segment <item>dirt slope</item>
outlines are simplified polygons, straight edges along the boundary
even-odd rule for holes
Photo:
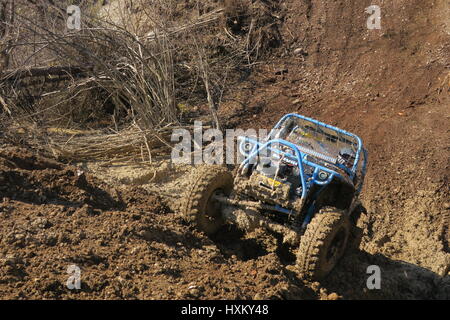
[[[308,295],[299,288],[295,274],[281,267],[278,256],[266,252],[263,245],[264,239],[243,239],[244,235],[235,230],[224,230],[222,237],[214,242],[185,224],[179,215],[168,210],[160,201],[158,197],[140,188],[111,188],[78,168],[62,165],[40,157],[25,149],[2,146],[0,153],[0,270],[0,297],[7,299],[187,299],[207,298],[212,299],[297,298],[315,297],[313,292]],[[69,276],[66,269],[71,265],[77,265],[81,270],[81,291],[70,290],[65,286]],[[228,236],[236,240],[228,242]]]
[[[283,40],[262,65],[225,98],[220,112],[228,127],[270,127],[282,113],[296,112],[322,120],[359,134],[369,151],[369,169],[363,195],[363,203],[367,211],[361,222],[367,229],[360,248],[349,252],[331,275],[321,283],[305,283],[294,273],[292,256],[277,249],[277,239],[263,233],[245,235],[227,226],[219,238],[209,239],[183,223],[181,217],[166,205],[176,207],[176,194],[180,192],[192,168],[184,168],[175,175],[168,175],[168,168],[140,168],[144,177],[158,176],[149,183],[137,179],[121,180],[113,169],[98,169],[95,173],[113,184],[107,184],[75,167],[69,167],[43,159],[38,159],[29,151],[3,145],[0,150],[0,296],[6,298],[71,298],[214,299],[218,298],[357,299],[377,298],[450,299],[450,214],[449,191],[450,35],[449,8],[446,1],[399,0],[394,2],[360,0],[340,1],[280,0],[280,30]],[[367,30],[364,8],[376,3],[382,7],[382,30]],[[77,293],[65,287],[67,266],[73,264],[81,266],[83,289]],[[379,265],[382,273],[382,290],[367,290],[368,265]],[[120,185],[138,181],[144,188]]]
[[[159,197],[143,188],[123,185],[112,187],[87,174],[79,167],[67,166],[38,156],[26,149],[3,145],[0,154],[1,203],[0,208],[0,296],[11,299],[265,299],[409,298],[447,298],[450,291],[447,279],[417,265],[394,261],[381,254],[372,254],[364,250],[350,250],[333,274],[321,284],[304,282],[296,275],[293,256],[278,245],[280,240],[262,231],[246,234],[229,226],[224,227],[217,237],[210,239],[186,224],[181,216],[164,205]],[[383,269],[383,288],[378,291],[365,290],[367,265],[377,264]],[[69,275],[66,270],[71,264],[81,268],[81,290],[69,290],[66,285]],[[179,182],[185,179],[185,175],[179,178]]]
[[[371,234],[367,236],[366,250],[380,253],[426,267],[442,275],[448,272],[449,215],[448,210],[449,139],[448,128],[450,109],[449,91],[450,87],[450,38],[448,14],[450,9],[445,1],[399,1],[393,2],[370,1],[285,1],[284,43],[278,56],[252,76],[243,89],[248,110],[233,111],[240,117],[231,117],[230,124],[240,126],[260,125],[269,127],[281,113],[298,112],[339,126],[361,135],[370,153],[370,163],[364,195],[365,205],[369,212]],[[372,4],[379,4],[382,10],[382,30],[368,30],[365,25],[368,16],[363,9]],[[275,74],[280,70],[285,70],[282,75]]]

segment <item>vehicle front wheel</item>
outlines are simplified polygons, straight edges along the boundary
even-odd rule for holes
[[[199,230],[204,232],[209,235],[213,235],[225,223],[221,211],[221,205],[218,201],[214,200],[214,195],[220,195],[229,196],[233,188],[233,179],[232,175],[226,168],[218,166],[201,166],[193,177],[192,182],[182,199],[181,211],[185,220],[195,225]]]
[[[351,228],[350,221],[347,215],[341,210],[331,207],[324,207],[316,214],[308,225],[304,235],[302,236],[297,254],[297,265],[303,278],[310,280],[320,280],[327,276],[343,255],[347,246]]]

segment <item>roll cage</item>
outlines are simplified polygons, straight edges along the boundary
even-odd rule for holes
[[[256,164],[261,156],[265,156],[269,155],[292,165],[297,165],[299,169],[299,181],[302,188],[301,198],[305,199],[308,191],[313,184],[321,186],[327,185],[335,178],[345,181],[351,181],[360,180],[355,186],[357,194],[361,191],[366,170],[367,162],[367,151],[363,146],[361,138],[353,134],[346,131],[311,118],[306,117],[298,114],[292,113],[284,116],[280,120],[274,127],[269,134],[267,138],[260,142],[255,139],[248,137],[238,137],[240,152],[246,156],[240,166],[241,169],[247,168],[252,164]],[[323,133],[327,136],[326,139],[332,141],[337,139],[346,143],[352,144],[355,149],[355,158],[353,166],[349,168],[339,165],[336,158],[321,153],[301,145],[282,139],[276,138],[278,130],[290,119],[300,119]],[[313,170],[310,176],[305,173],[305,166],[310,166]],[[335,135],[325,132],[320,128],[325,128],[337,134]],[[287,146],[289,152],[285,152]]]

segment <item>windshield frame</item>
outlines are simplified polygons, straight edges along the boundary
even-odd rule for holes
[[[355,160],[350,173],[351,179],[355,176],[361,156],[361,153],[363,149],[362,139],[356,135],[347,131],[330,125],[317,120],[294,113],[284,115],[274,127],[269,134],[267,140],[275,139],[275,136],[284,123],[291,118],[297,118],[311,123],[316,126],[326,128],[335,132],[343,136],[351,137],[357,143],[356,149]],[[337,163],[328,162],[332,165],[340,167]],[[309,152],[304,152],[307,154]],[[325,161],[327,160],[321,159]],[[351,140],[348,141],[351,142]]]

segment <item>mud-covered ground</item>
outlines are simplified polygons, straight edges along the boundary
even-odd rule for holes
[[[283,113],[296,112],[336,125],[361,136],[369,152],[369,168],[361,200],[367,212],[360,220],[365,232],[360,247],[349,250],[333,272],[321,283],[305,283],[295,272],[293,255],[278,245],[279,239],[261,230],[247,235],[229,226],[224,227],[216,238],[208,238],[185,223],[176,209],[193,167],[172,167],[168,162],[145,166],[103,166],[97,162],[69,166],[39,157],[35,151],[1,142],[0,147],[0,297],[26,299],[54,298],[61,299],[246,299],[276,298],[285,299],[399,299],[450,299],[450,188],[449,184],[450,36],[449,8],[446,1],[399,0],[394,3],[380,3],[383,14],[381,30],[367,30],[365,22],[368,16],[364,11],[374,1],[308,1],[287,0],[283,2],[278,23],[283,41],[268,59],[223,98],[219,115],[227,128],[270,128]],[[82,289],[78,291],[66,289],[67,267],[74,264],[81,268]],[[380,266],[381,290],[367,290],[367,268],[370,264]]]
[[[275,254],[267,254],[263,244],[264,240],[243,239],[234,243],[227,240],[228,236],[238,239],[243,236],[232,230],[225,230],[223,237],[215,242],[186,225],[178,214],[172,212],[162,203],[157,195],[137,187],[111,188],[75,167],[65,166],[35,156],[25,149],[3,146],[0,152],[0,170],[1,194],[0,215],[2,223],[0,229],[0,297],[5,298],[63,298],[152,299],[211,298],[248,299],[258,297],[301,297],[303,293],[291,279],[294,275],[279,266],[280,262]],[[66,282],[69,277],[66,270],[72,264],[81,268],[82,287],[80,291],[66,289]]]
[[[161,197],[152,190],[159,181],[138,186],[136,181],[127,181],[129,185],[117,183],[106,184],[84,171],[81,166],[67,166],[41,157],[26,149],[3,145],[0,154],[0,191],[2,195],[0,210],[1,225],[0,230],[0,296],[10,299],[210,299],[325,299],[351,298],[355,299],[374,298],[449,298],[450,288],[449,277],[441,277],[435,272],[417,265],[393,260],[382,254],[370,252],[370,248],[378,243],[369,241],[365,249],[351,249],[333,273],[322,284],[304,282],[297,276],[293,254],[279,246],[279,239],[261,230],[246,234],[230,226],[225,226],[217,237],[209,238],[185,223],[180,215],[169,207],[176,207],[167,196]],[[379,265],[382,271],[382,289],[371,291],[366,288],[368,265]],[[81,290],[69,290],[65,285],[70,276],[66,268],[76,264],[81,270]],[[179,177],[179,192],[190,173],[184,172]],[[174,190],[173,184],[160,183],[159,190]],[[437,253],[431,250],[427,253],[438,262]],[[152,170],[141,168],[142,175]]]

